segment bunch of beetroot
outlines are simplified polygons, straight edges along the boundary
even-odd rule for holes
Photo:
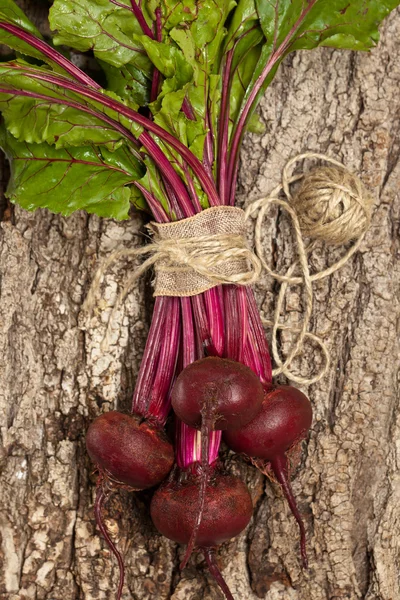
[[[186,565],[194,548],[201,550],[211,573],[228,599],[234,599],[215,562],[215,548],[243,531],[251,519],[253,508],[251,496],[244,482],[224,471],[218,459],[218,454],[222,431],[226,443],[232,449],[254,460],[261,468],[269,466],[281,487],[300,529],[302,564],[307,567],[305,529],[290,487],[290,469],[288,454],[307,434],[311,424],[312,412],[309,399],[296,388],[262,383],[253,370],[240,362],[216,356],[209,356],[187,364],[172,385],[170,397],[175,415],[176,447],[176,465],[174,466],[174,449],[162,430],[167,415],[166,408],[158,420],[148,410],[128,415],[112,411],[97,418],[88,429],[87,448],[99,471],[95,515],[100,529],[118,560],[120,568],[120,582],[117,598],[121,598],[124,575],[123,561],[103,522],[101,511],[109,490],[122,487],[137,491],[162,484],[154,493],[150,508],[152,520],[158,531],[171,540],[187,546],[181,569]],[[170,372],[170,383],[174,379]]]
[[[277,9],[279,2],[267,0],[84,0],[53,0],[48,18],[54,34],[49,44],[13,0],[0,3],[0,40],[16,53],[12,60],[0,63],[0,143],[12,166],[7,196],[30,211],[40,207],[67,215],[79,210],[114,219],[127,219],[132,204],[161,224],[192,217],[209,207],[234,206],[241,144],[245,132],[263,130],[255,111],[283,59],[292,51],[320,46],[368,50],[378,41],[378,24],[400,0],[313,0],[286,3],[283,11]],[[271,360],[252,289],[224,284],[188,298],[157,297],[152,322],[136,384],[130,416],[113,411],[98,418],[88,430],[87,449],[99,472],[95,512],[99,527],[118,560],[121,573],[118,598],[122,595],[124,563],[104,524],[101,513],[110,491],[119,487],[135,490],[153,488],[166,480],[153,496],[151,512],[155,525],[166,536],[187,546],[183,567],[195,546],[201,549],[212,573],[227,597],[231,596],[215,562],[214,547],[245,529],[252,512],[251,497],[243,482],[223,472],[217,458],[222,434],[228,447],[247,456],[263,471],[272,473],[280,484],[300,528],[302,561],[306,567],[305,530],[289,485],[291,449],[306,435],[311,423],[311,407],[306,397],[294,388],[272,385]],[[172,404],[175,414],[175,450],[163,432]],[[76,53],[91,51],[92,77],[76,66]],[[63,46],[62,54],[53,46]]]

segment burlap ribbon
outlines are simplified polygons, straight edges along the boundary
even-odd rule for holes
[[[249,285],[257,281],[261,270],[261,262],[248,247],[245,236],[245,213],[238,207],[218,206],[208,209],[192,217],[176,222],[161,224],[152,222],[149,227],[154,236],[154,243],[158,258],[154,265],[155,271],[154,296],[168,296],[187,297],[196,295],[210,289],[216,285],[229,283],[234,284]]]

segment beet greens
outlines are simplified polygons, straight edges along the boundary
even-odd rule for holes
[[[15,51],[15,59],[0,63],[0,110],[4,118],[0,130],[0,143],[11,164],[11,177],[7,192],[9,200],[30,211],[42,207],[66,216],[79,209],[106,218],[127,219],[132,206],[148,213],[159,223],[186,218],[212,206],[234,205],[241,142],[246,131],[263,131],[255,109],[283,59],[292,51],[323,46],[367,51],[378,42],[378,25],[389,12],[400,4],[399,0],[189,0],[54,0],[48,17],[54,38],[46,41],[13,0],[0,2],[0,41]],[[153,433],[161,431],[170,410],[172,385],[182,369],[205,356],[223,357],[245,364],[265,386],[271,382],[271,364],[263,329],[252,290],[227,284],[189,298],[158,298],[134,394],[131,415],[114,417],[126,425],[140,418]],[[152,512],[158,529],[173,539],[189,544],[184,564],[194,545],[200,543],[210,570],[228,598],[232,597],[216,565],[211,546],[227,537],[203,538],[203,519],[215,498],[215,481],[222,476],[214,469],[221,435],[218,431],[200,433],[177,422],[177,464],[184,473],[191,467],[191,478],[198,481],[191,489],[194,525],[179,536],[167,532],[165,521],[157,519],[161,509],[157,502],[174,485],[190,487],[187,481],[168,481],[154,496]],[[122,569],[122,560],[103,523],[100,515],[108,492],[103,480],[119,485],[153,485],[153,478],[137,480],[141,466],[127,476],[119,461],[111,464],[91,442],[96,430],[99,438],[112,415],[99,422],[88,436],[88,448],[101,473],[95,516]],[[76,53],[92,51],[98,65],[89,76],[75,65]],[[284,447],[277,457],[263,457],[273,465],[288,496]],[[250,509],[236,530],[244,527],[251,515]],[[231,487],[242,486],[231,477]],[[118,595],[122,595],[122,575]]]

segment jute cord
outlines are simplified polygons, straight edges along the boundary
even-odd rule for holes
[[[328,348],[321,337],[308,331],[313,307],[313,283],[331,275],[347,263],[360,246],[371,221],[372,199],[358,178],[347,170],[341,163],[327,156],[316,153],[303,153],[291,159],[283,169],[281,183],[266,196],[252,201],[244,213],[245,220],[255,217],[254,238],[255,254],[248,248],[244,235],[239,229],[233,233],[212,233],[189,238],[165,239],[157,235],[152,243],[142,248],[116,250],[101,264],[96,273],[83,307],[91,317],[104,275],[111,265],[124,259],[136,259],[142,256],[149,256],[128,278],[111,311],[102,348],[108,347],[113,322],[117,311],[136,282],[148,269],[154,266],[168,275],[169,270],[173,275],[193,272],[211,282],[205,289],[222,284],[251,285],[259,279],[262,269],[281,284],[272,321],[263,318],[264,325],[272,328],[272,355],[276,365],[272,375],[284,374],[288,379],[306,386],[322,379],[329,368],[330,358]],[[275,273],[265,260],[262,244],[263,223],[268,211],[273,205],[283,208],[290,216],[294,231],[298,257],[290,266],[285,274]],[[318,240],[338,245],[354,241],[343,257],[326,269],[310,274],[309,255]],[[301,352],[307,339],[318,345],[323,357],[322,365],[314,376],[304,377],[290,370],[293,361]],[[288,286],[304,285],[305,300],[302,323],[297,327],[280,321]],[[319,167],[306,174],[291,175],[295,164],[306,159],[315,159],[333,164],[336,167]],[[297,336],[285,359],[281,357],[278,346],[278,331],[287,331]],[[212,216],[211,211],[241,211],[237,208],[220,206],[202,212]],[[300,185],[296,194],[292,196],[291,187],[295,182]],[[193,293],[176,293],[172,291],[161,295],[193,295]],[[228,270],[225,266],[236,261],[236,268]],[[304,238],[314,240],[307,246]]]

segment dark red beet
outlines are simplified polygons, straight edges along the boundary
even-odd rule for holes
[[[86,438],[86,445],[89,454],[94,463],[117,483],[124,484],[138,490],[148,488],[158,484],[167,476],[172,467],[174,459],[173,447],[162,431],[154,427],[148,422],[135,415],[126,415],[116,411],[110,411],[97,418],[89,427]]]
[[[216,430],[222,430],[241,427],[254,418],[261,408],[264,395],[263,387],[259,379],[251,369],[241,363],[217,357],[208,357],[190,364],[181,373],[177,379],[172,392],[172,406],[176,414],[183,422],[192,427],[199,429],[206,418],[209,422],[210,428]]]
[[[246,485],[238,478],[233,476],[213,473],[208,480],[206,488],[206,500],[200,525],[196,538],[196,545],[201,548],[209,548],[220,544],[239,534],[247,525],[251,518],[253,509],[251,497]],[[196,477],[190,477],[185,481],[170,481],[162,485],[156,492],[153,497],[150,508],[152,520],[158,531],[171,540],[183,544],[187,544],[191,538],[194,525],[198,514],[199,492],[199,485]]]
[[[188,546],[181,568],[185,565],[195,544],[201,548],[209,568],[210,572],[228,600],[234,600],[232,595],[217,565],[214,547],[238,535],[247,525],[251,518],[253,509],[251,497],[246,485],[238,478],[216,472],[211,465],[204,476],[201,465],[197,464],[198,474],[181,473],[179,478],[171,479],[160,487],[153,497],[150,509],[153,522],[158,530],[169,539]],[[199,510],[199,500],[201,505]]]
[[[237,452],[246,454],[253,457],[261,458],[267,461],[272,461],[276,456],[284,453],[297,441],[306,435],[311,425],[312,419],[312,409],[309,399],[299,390],[291,386],[274,386],[267,392],[260,412],[252,421],[237,431],[232,432],[228,431],[224,433],[224,439],[231,449]]]
[[[292,512],[299,525],[301,537],[301,553],[304,567],[307,567],[306,543],[304,525],[296,504],[290,485],[288,460],[285,453],[297,442],[306,436],[312,421],[312,410],[310,402],[306,396],[298,389],[290,386],[272,386],[266,392],[262,410],[252,421],[239,430],[224,432],[224,439],[230,448],[251,457],[261,459],[270,463],[276,477],[282,488]]]
[[[168,474],[172,467],[174,460],[174,453],[173,448],[163,432],[138,416],[134,415],[128,415],[115,411],[111,411],[100,416],[90,425],[86,437],[86,444],[89,455],[98,468],[100,473],[97,483],[97,491],[95,505],[95,516],[97,524],[109,547],[117,559],[120,573],[120,579],[116,599],[121,600],[124,579],[124,566],[122,557],[112,539],[103,520],[102,511],[110,489],[127,486],[136,490],[140,490],[151,487],[161,482]]]

